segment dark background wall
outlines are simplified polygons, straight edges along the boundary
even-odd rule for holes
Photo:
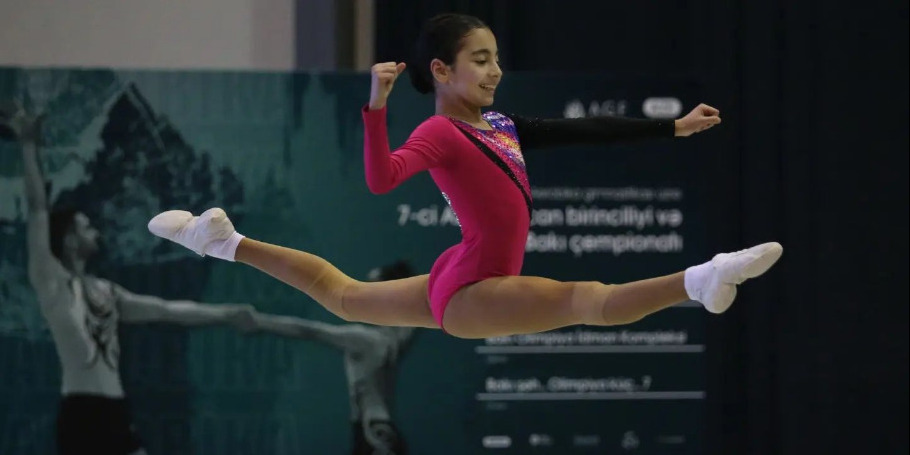
[[[479,16],[494,28],[506,70],[602,71],[627,74],[678,74],[691,76],[702,83],[706,102],[721,109],[724,123],[707,141],[705,165],[716,169],[716,197],[711,201],[712,247],[730,249],[774,239],[786,245],[785,257],[764,286],[745,292],[739,305],[710,323],[708,440],[711,453],[764,454],[908,453],[908,419],[908,241],[908,4],[894,1],[841,2],[768,0],[760,2],[731,2],[726,0],[617,2],[524,0],[516,1],[384,0],[377,5],[376,60],[407,60],[421,21],[440,11],[458,11]]]

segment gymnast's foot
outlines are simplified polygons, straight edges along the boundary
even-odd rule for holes
[[[779,243],[769,242],[732,253],[722,253],[717,255],[710,261],[700,265],[688,268],[685,273],[685,288],[690,298],[703,304],[707,310],[713,313],[722,313],[730,307],[737,294],[737,286],[746,280],[760,276],[773,266],[782,255],[783,249]]]
[[[212,208],[197,216],[193,216],[190,212],[179,210],[174,210],[163,212],[152,218],[148,224],[149,231],[155,235],[179,244],[195,252],[201,256],[208,255],[233,262],[236,249],[243,237],[236,230],[224,211],[219,208]]]

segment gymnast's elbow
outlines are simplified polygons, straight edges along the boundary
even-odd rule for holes
[[[379,195],[385,194],[391,191],[394,187],[393,183],[389,181],[381,181],[378,179],[367,179],[367,184],[368,188],[372,194]]]

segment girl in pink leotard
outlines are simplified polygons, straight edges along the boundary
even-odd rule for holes
[[[443,115],[435,115],[419,126],[404,145],[390,155],[385,124],[385,108],[363,111],[365,127],[365,168],[368,187],[375,193],[384,193],[416,173],[427,169],[450,204],[459,221],[463,238],[462,242],[445,251],[435,263],[429,275],[428,292],[432,314],[438,324],[443,327],[443,315],[449,299],[465,286],[488,278],[520,274],[530,222],[531,193],[521,149],[534,147],[545,138],[558,142],[560,130],[570,126],[571,134],[562,137],[575,141],[586,138],[607,142],[613,137],[673,136],[673,122],[608,119],[563,122],[551,121],[546,123],[547,128],[517,116],[508,116],[495,112],[486,112],[481,118],[490,128],[478,128],[465,121]]]
[[[417,128],[407,143],[390,155],[386,133],[384,109],[363,111],[366,126],[365,164],[368,187],[375,193],[386,192],[415,173],[427,169],[451,205],[462,230],[462,242],[443,252],[434,265],[429,275],[428,292],[432,314],[438,324],[443,325],[442,315],[451,296],[466,285],[496,276],[518,275],[521,268],[529,225],[530,190],[513,123],[503,115],[487,114],[485,118],[496,119],[492,130],[477,129],[462,121],[439,115],[430,118]]]
[[[385,325],[443,327],[452,335],[471,338],[538,332],[575,324],[608,325],[631,323],[651,313],[689,299],[701,302],[710,312],[723,313],[733,301],[739,283],[766,272],[782,254],[781,245],[771,242],[733,253],[717,254],[712,260],[671,275],[615,285],[592,282],[563,282],[520,275],[532,201],[522,151],[537,147],[691,135],[720,123],[718,110],[701,104],[684,117],[670,122],[609,117],[563,120],[538,120],[492,112],[482,113],[482,108],[491,105],[502,76],[494,34],[483,22],[471,16],[444,14],[429,20],[422,30],[411,72],[412,84],[423,93],[435,92],[436,114],[417,127],[405,144],[391,152],[385,123],[386,102],[394,83],[407,65],[394,62],[374,64],[369,104],[362,109],[365,128],[364,156],[367,185],[375,193],[385,193],[418,172],[428,170],[460,221],[463,241],[440,254],[429,275],[384,282],[360,282],[349,277],[322,258],[303,252],[252,240],[237,233],[222,209],[211,209],[198,216],[175,210],[161,213],[150,221],[149,229],[157,235],[179,243],[201,254],[249,264],[303,291],[327,309],[345,320]]]

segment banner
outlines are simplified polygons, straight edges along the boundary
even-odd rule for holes
[[[197,213],[214,206],[224,208],[243,235],[320,255],[354,278],[366,280],[375,269],[403,260],[418,274],[427,273],[440,252],[459,241],[458,222],[426,172],[384,196],[371,195],[364,184],[362,157],[363,132],[360,110],[370,95],[368,75],[0,69],[0,107],[42,113],[40,155],[51,209],[81,212],[99,234],[100,249],[87,264],[90,275],[136,294],[213,306],[250,303],[260,313],[290,316],[300,323],[300,335],[237,332],[228,322],[197,325],[184,321],[133,323],[120,319],[112,335],[120,351],[116,374],[122,381],[135,430],[149,454],[350,454],[356,447],[383,446],[391,453],[429,454],[622,452],[702,454],[705,386],[704,309],[690,301],[622,327],[570,327],[542,334],[462,341],[431,329],[393,330],[343,322],[298,291],[250,267],[200,256],[149,234],[145,224],[160,211],[179,208]],[[535,201],[523,274],[565,280],[619,283],[676,272],[711,258],[704,248],[704,204],[709,190],[695,141],[667,139],[605,147],[568,147],[524,152]],[[63,372],[54,333],[29,281],[22,144],[6,130],[0,143],[0,454],[53,454]],[[640,79],[602,75],[516,73],[506,75],[493,110],[543,117],[577,117],[606,114],[675,119],[699,103],[697,86],[688,81],[664,78]],[[401,80],[390,98],[388,124],[391,145],[401,144],[421,121],[433,114],[433,100],[412,90]]]

